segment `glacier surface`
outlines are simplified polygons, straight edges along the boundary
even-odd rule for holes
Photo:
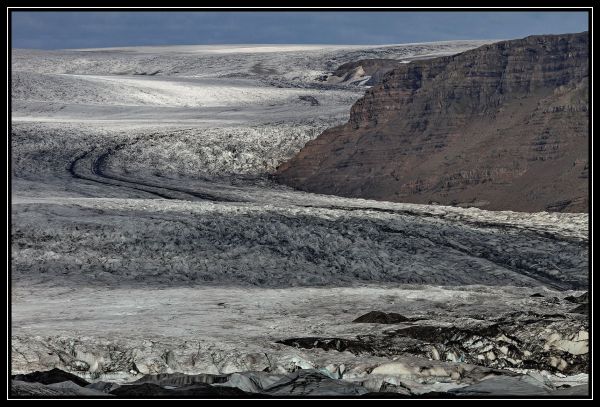
[[[476,209],[380,202],[306,193],[275,184],[268,175],[326,128],[348,120],[349,108],[365,92],[362,85],[321,81],[343,63],[365,58],[393,58],[408,64],[411,59],[453,54],[481,45],[483,40],[385,46],[194,46],[45,51],[12,50],[11,219],[13,373],[60,367],[94,380],[128,380],[144,373],[228,373],[265,370],[285,374],[300,369],[319,369],[335,379],[358,381],[372,391],[411,388],[412,394],[459,388],[478,382],[497,367],[527,370],[525,354],[503,353],[505,339],[495,334],[477,350],[483,358],[466,364],[447,343],[390,354],[289,347],[276,341],[305,337],[353,340],[365,335],[388,339],[385,326],[350,323],[357,317],[372,310],[398,312],[423,319],[410,324],[469,325],[476,316],[489,320],[518,310],[541,317],[539,334],[549,349],[529,349],[544,360],[545,384],[559,388],[561,378],[577,375],[572,384],[587,383],[583,359],[569,351],[587,349],[587,322],[565,297],[580,294],[588,285],[588,214],[492,212]],[[563,314],[569,323],[557,324],[552,314]],[[380,368],[401,359],[403,368]],[[543,300],[529,297],[542,291]]]

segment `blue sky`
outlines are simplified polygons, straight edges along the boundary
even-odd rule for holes
[[[12,44],[14,48],[27,48],[50,49],[150,45],[274,43],[361,44],[386,44],[461,39],[507,39],[523,37],[529,35],[588,31],[587,13],[583,12],[340,12],[116,12],[40,12],[14,11],[12,15]]]

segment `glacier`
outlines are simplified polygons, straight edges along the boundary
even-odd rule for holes
[[[586,383],[587,320],[567,298],[584,293],[588,285],[588,214],[492,212],[479,209],[381,202],[299,192],[275,183],[269,174],[325,129],[348,120],[350,106],[364,93],[367,76],[351,83],[319,80],[344,63],[366,58],[392,58],[406,64],[414,59],[459,53],[490,41],[458,41],[381,46],[286,45],[146,47],[48,51],[12,50],[11,200],[12,368],[14,374],[59,367],[91,380],[125,381],[159,373],[224,374],[264,370],[281,375],[312,368],[334,379],[358,384],[372,391],[413,392],[448,391],[480,383],[484,378],[542,374],[547,389]],[[400,344],[388,325],[351,323],[357,316],[375,310],[400,313],[417,319],[397,327],[429,326],[473,329],[467,362],[449,342]],[[518,352],[510,350],[503,333],[489,332],[486,319],[501,325],[514,320],[514,337],[521,345],[530,340],[548,345]],[[372,343],[395,341],[395,352],[355,351],[366,334]],[[280,342],[290,339],[315,338],[316,347],[295,347]],[[356,345],[345,350],[323,349],[331,338]],[[540,329],[526,328],[533,317]],[[527,358],[544,360],[532,365]]]

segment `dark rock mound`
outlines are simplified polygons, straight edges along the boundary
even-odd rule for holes
[[[89,385],[84,387],[78,385],[70,381],[65,381],[67,382],[56,383],[45,385],[49,388],[59,391],[61,395],[65,396],[106,397],[113,397],[107,394],[110,391],[103,391],[99,389],[90,388]]]
[[[162,396],[171,396],[174,394],[173,390],[164,388],[158,385],[150,383],[142,383],[144,384],[123,385],[116,389],[110,392],[110,394],[123,397],[130,397],[139,396],[143,397]]]
[[[568,296],[563,299],[566,300],[566,301],[578,304],[587,304],[588,302],[588,292],[585,292],[585,293],[578,297],[572,296]]]
[[[387,313],[380,311],[372,311],[359,317],[352,321],[354,323],[367,323],[390,324],[394,324],[404,322],[412,320],[398,313]]]
[[[588,315],[589,313],[589,305],[587,304],[582,304],[577,307],[571,310],[570,312],[573,313],[583,314]]]
[[[418,394],[405,394],[393,392],[378,391],[380,392],[373,392],[367,393],[359,397],[362,398],[372,398],[379,399],[377,398],[388,399],[397,399],[401,398],[418,399],[454,398],[458,397],[455,394],[446,392],[430,392]]]
[[[40,383],[32,382],[28,382],[17,380],[11,380],[10,396],[15,397],[58,397],[62,395],[58,390],[52,389]]]
[[[582,385],[575,385],[577,386],[559,388],[553,391],[552,394],[554,396],[589,396],[590,394],[589,389],[589,385],[584,384]]]
[[[107,394],[101,390],[88,387],[82,387],[70,381],[48,384],[44,384],[36,382],[28,382],[16,380],[11,380],[11,395],[18,397],[103,397],[114,397],[111,395]]]
[[[153,383],[145,383],[141,384],[123,385],[109,393],[121,397],[154,397],[158,396],[179,397],[202,396],[234,397],[239,396],[246,396],[249,394],[236,388],[212,386],[204,383],[198,383],[188,386],[173,388],[165,388]]]
[[[41,372],[37,371],[31,373],[25,374],[13,375],[11,379],[24,382],[35,382],[43,384],[50,384],[70,381],[82,387],[89,385],[90,383],[76,375],[55,368],[48,371]]]
[[[230,375],[199,374],[197,375],[189,375],[181,373],[174,373],[170,374],[164,373],[166,374],[146,375],[131,384],[142,384],[146,383],[155,384],[161,386],[168,386],[181,387],[199,383],[210,384],[225,383]]]
[[[299,100],[310,103],[311,106],[319,106],[320,104],[318,100],[314,97],[309,95],[304,95],[302,96],[298,96]]]
[[[257,396],[250,393],[248,393],[234,387],[220,386],[214,386],[198,383],[193,385],[173,389],[177,396],[208,396],[231,397],[240,397]]]
[[[479,396],[550,396],[552,389],[540,382],[528,376],[510,377],[512,376],[497,376],[482,381],[473,385],[451,390],[449,392],[459,396],[466,396],[468,397]]]
[[[120,384],[115,383],[111,382],[99,381],[98,382],[92,383],[86,386],[85,388],[100,391],[104,393],[109,393],[119,387],[120,387]]]
[[[529,297],[534,298],[541,298],[539,297],[543,298],[545,296],[539,293],[535,293],[533,294]]]
[[[400,393],[381,391],[377,391],[379,392],[369,392],[359,397],[364,398],[368,398],[366,399],[375,398],[391,399],[394,398],[412,398],[412,396]]]
[[[304,369],[287,375],[263,391],[267,394],[275,396],[359,396],[368,393],[368,390],[362,386],[352,383],[340,380],[333,379],[314,369]]]

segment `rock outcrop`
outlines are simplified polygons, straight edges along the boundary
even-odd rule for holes
[[[359,317],[351,322],[358,323],[366,323],[389,324],[394,324],[402,322],[410,321],[411,319],[397,313],[387,313],[380,311],[372,311]]]
[[[13,375],[11,379],[18,381],[30,383],[53,384],[70,381],[80,386],[85,386],[91,383],[71,373],[66,372],[57,368],[55,368],[48,371],[37,371],[27,374]]]
[[[320,193],[391,201],[480,207],[491,210],[588,212],[589,101],[588,60],[589,33],[585,33],[535,36],[491,44],[453,56],[411,62],[395,68],[352,107],[350,119],[346,124],[329,129],[310,142],[293,158],[278,168],[275,177],[281,182],[302,190]]]
[[[329,83],[361,84],[371,86],[381,83],[386,74],[395,68],[400,66],[404,63],[396,59],[387,59],[381,58],[379,59],[363,59],[356,61],[346,63],[340,66],[328,77],[322,79]]]

